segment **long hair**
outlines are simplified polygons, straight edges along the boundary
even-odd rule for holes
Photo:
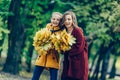
[[[66,14],[67,15],[71,15],[73,22],[73,27],[77,27],[78,26],[77,21],[77,19],[75,13],[71,11],[66,11],[63,15],[62,20],[61,18],[60,24],[61,28],[66,28],[64,24]]]

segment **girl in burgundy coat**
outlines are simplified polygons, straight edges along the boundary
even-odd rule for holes
[[[84,35],[82,29],[77,26],[77,22],[75,14],[71,11],[68,11],[64,13],[61,23],[63,28],[64,26],[68,32],[69,33],[75,37],[76,38],[76,42],[69,51],[66,51],[63,53],[64,55],[63,68],[61,80],[88,80],[88,56],[87,43],[86,43]]]

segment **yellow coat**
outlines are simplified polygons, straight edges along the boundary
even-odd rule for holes
[[[59,62],[60,64],[60,58],[58,53],[54,50],[51,50],[47,53],[49,54],[43,55],[38,55],[38,58],[36,60],[35,65],[40,66],[42,66],[48,68],[54,68],[59,69],[60,65]],[[50,30],[57,30],[60,28],[58,27],[52,27],[52,26],[49,22],[49,25],[48,23],[46,27]],[[57,34],[58,34],[62,31],[58,31],[56,32],[54,33]]]

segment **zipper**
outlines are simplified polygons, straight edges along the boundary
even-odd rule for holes
[[[54,54],[56,59],[57,63],[59,62],[59,55],[60,54],[56,53]]]
[[[46,67],[47,57],[47,53],[45,56],[45,62],[44,67]]]

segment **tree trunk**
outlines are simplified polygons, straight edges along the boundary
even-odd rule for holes
[[[0,40],[0,46],[2,46],[4,42],[4,40],[6,38],[1,39],[3,40]],[[0,50],[0,57],[1,59],[1,54],[3,49],[2,47]],[[5,38],[5,34],[3,34],[3,38],[4,36]]]
[[[109,64],[110,54],[110,49],[107,54],[106,52],[105,55],[103,56],[105,56],[103,60],[101,73],[101,77],[100,80],[106,80],[107,71],[109,67],[108,64]]]
[[[0,42],[0,46],[2,46],[3,42],[3,38]],[[1,47],[0,52],[0,57],[1,59],[1,54],[3,49]]]
[[[95,68],[95,69],[92,76],[91,80],[98,80],[98,76],[100,68],[101,63],[104,56],[104,46],[103,48],[104,41],[103,44],[102,43],[99,49],[96,54],[100,54],[99,55]]]
[[[4,64],[3,70],[4,72],[8,72],[14,74],[18,74],[19,72],[19,65],[21,53],[21,49],[23,42],[24,33],[24,29],[22,25],[21,27],[20,14],[20,12],[21,0],[12,0],[10,5],[9,12],[14,13],[8,17],[8,28],[10,31],[9,37],[8,40],[9,38],[8,45],[8,52],[5,65]]]
[[[93,70],[94,70],[94,68],[95,62],[99,56],[100,55],[96,53],[94,57],[93,58],[93,62],[92,60],[91,67],[89,69],[89,79],[91,75]]]
[[[98,76],[100,67],[102,60],[103,54],[100,54],[95,68],[94,72],[92,76],[92,79],[90,80],[98,80]]]
[[[114,59],[112,67],[110,74],[110,77],[108,78],[114,78],[115,77],[116,67],[115,67],[117,60],[117,59],[115,54]]]
[[[32,56],[34,48],[30,43],[29,51],[28,49],[28,51],[26,63],[27,65],[27,72],[30,72],[31,70],[31,64]]]
[[[108,64],[109,64],[110,54],[114,44],[115,43],[111,42],[108,47],[105,48],[106,52],[105,50],[103,61],[101,73],[101,75],[100,79],[102,80],[106,80],[107,71],[109,67]]]

